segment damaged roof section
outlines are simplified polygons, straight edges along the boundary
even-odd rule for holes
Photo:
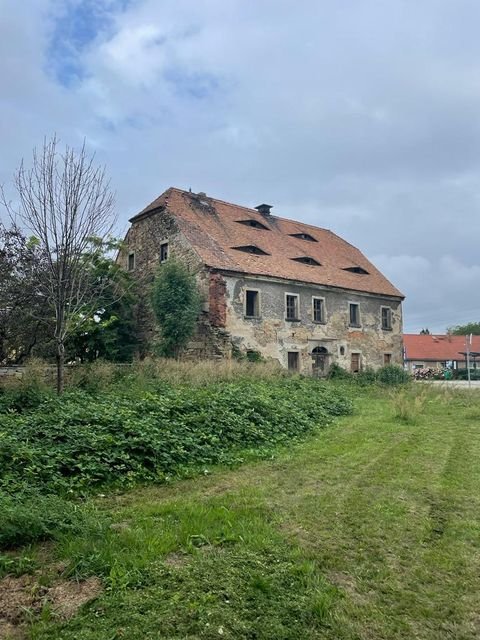
[[[196,194],[171,187],[132,219],[133,224],[140,218],[165,209],[175,217],[183,233],[206,266],[220,270],[237,272],[347,289],[400,298],[405,297],[358,249],[328,230],[270,214],[271,205],[259,205],[262,211],[233,204],[210,197],[203,193]],[[308,256],[304,253],[308,241]],[[260,250],[250,250],[251,246]],[[312,269],[312,265],[322,267]]]

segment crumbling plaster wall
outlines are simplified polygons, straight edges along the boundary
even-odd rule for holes
[[[298,351],[300,355],[300,369],[304,374],[312,371],[312,348],[323,345],[330,353],[329,362],[336,362],[345,369],[350,369],[351,353],[360,353],[362,368],[369,367],[378,368],[384,364],[384,354],[391,354],[392,363],[402,364],[402,311],[399,299],[298,283],[287,283],[270,279],[253,277],[238,277],[225,275],[227,296],[227,328],[240,350],[258,350],[264,357],[278,359],[286,368],[288,351]],[[260,318],[245,318],[245,293],[247,289],[258,290],[260,297]],[[285,293],[299,294],[299,321],[285,321]],[[323,297],[325,301],[325,324],[313,323],[312,296]],[[349,327],[349,302],[359,303],[361,328]],[[381,329],[381,306],[391,307],[392,313],[392,330]]]

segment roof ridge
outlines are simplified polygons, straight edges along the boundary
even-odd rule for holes
[[[309,227],[313,229],[320,229],[338,237],[340,237],[329,229],[316,225],[274,214],[270,214],[269,217],[278,219]],[[247,210],[247,211],[256,215],[262,215],[252,207],[248,207],[244,205],[238,204],[218,198],[211,196],[205,196],[213,201],[226,205]],[[167,190],[173,190],[186,195],[195,195],[194,193],[177,187],[171,187]]]

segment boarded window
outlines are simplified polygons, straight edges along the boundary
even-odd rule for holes
[[[357,327],[361,326],[360,325],[360,318],[359,305],[355,303],[350,303],[349,306],[349,322],[350,326]]]
[[[356,373],[360,371],[361,360],[361,356],[360,353],[352,353],[351,356],[351,371],[352,373]]]
[[[384,365],[386,366],[391,364],[392,356],[390,353],[385,353],[384,356]]]
[[[248,317],[257,317],[260,315],[259,302],[259,295],[258,291],[250,290],[246,290],[245,311],[245,315]]]
[[[298,295],[286,295],[286,320],[298,320]]]
[[[130,271],[134,270],[135,266],[135,255],[133,252],[128,255],[128,270]]]
[[[299,369],[299,353],[297,352],[288,352],[288,370],[293,371],[298,371]]]
[[[323,298],[317,298],[313,297],[313,321],[319,323],[325,323],[325,306]]]
[[[160,263],[165,262],[168,258],[169,249],[168,247],[168,243],[166,242],[167,243],[162,243],[160,246]]]
[[[392,328],[392,313],[390,308],[388,307],[382,307],[381,311],[382,325],[382,329],[387,330],[391,330]]]

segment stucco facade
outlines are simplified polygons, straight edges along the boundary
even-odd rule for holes
[[[277,360],[284,366],[306,374],[325,375],[333,362],[349,370],[357,370],[369,367],[377,368],[387,363],[402,364],[402,296],[376,271],[372,287],[386,290],[380,293],[327,283],[308,281],[323,277],[327,260],[333,261],[341,254],[342,265],[347,259],[350,248],[356,265],[362,257],[362,271],[375,270],[358,251],[346,243],[332,253],[334,257],[318,259],[313,265],[303,265],[295,272],[301,277],[280,277],[270,269],[270,256],[274,265],[299,259],[282,255],[291,249],[283,249],[277,258],[272,247],[273,234],[267,237],[270,244],[262,256],[248,256],[240,266],[232,262],[227,253],[238,240],[232,238],[232,231],[245,224],[245,220],[238,220],[238,208],[234,209],[230,223],[213,199],[201,200],[209,206],[199,207],[194,195],[176,190],[174,196],[191,208],[201,223],[221,228],[225,238],[221,247],[214,233],[205,233],[195,218],[186,221],[180,205],[166,198],[155,203],[135,217],[125,239],[125,245],[117,258],[121,265],[132,272],[138,284],[140,302],[137,312],[137,324],[144,355],[155,335],[155,326],[148,302],[153,275],[163,260],[174,258],[185,263],[196,276],[203,301],[203,307],[196,333],[184,355],[193,358],[231,357],[232,353],[259,352],[264,358]],[[247,230],[255,242],[268,229],[286,235],[279,227],[280,218],[264,218],[265,231]],[[358,282],[359,289],[369,289],[366,275],[347,276],[346,284]],[[316,251],[327,254],[326,241]],[[304,245],[313,245],[296,239],[301,252]],[[319,228],[311,227],[322,242]],[[329,264],[330,273],[335,273],[333,264]],[[250,248],[233,246],[234,250]]]
[[[401,302],[395,299],[326,287],[319,287],[297,282],[283,282],[268,278],[231,276],[225,275],[227,316],[226,327],[236,345],[242,350],[259,351],[264,357],[277,359],[283,366],[288,367],[288,353],[299,353],[298,366],[300,372],[309,373],[318,368],[314,351],[324,354],[324,374],[333,361],[350,371],[352,365],[352,354],[359,354],[359,368],[371,367],[376,368],[384,365],[386,361],[402,364],[402,323]],[[246,317],[245,300],[247,291],[258,291],[260,300],[258,317]],[[286,319],[285,295],[298,296],[298,320]],[[316,297],[324,300],[324,320],[316,323],[313,318],[313,301]],[[358,304],[360,319],[358,328],[349,325],[349,303]],[[382,307],[391,309],[391,329],[382,329]]]

